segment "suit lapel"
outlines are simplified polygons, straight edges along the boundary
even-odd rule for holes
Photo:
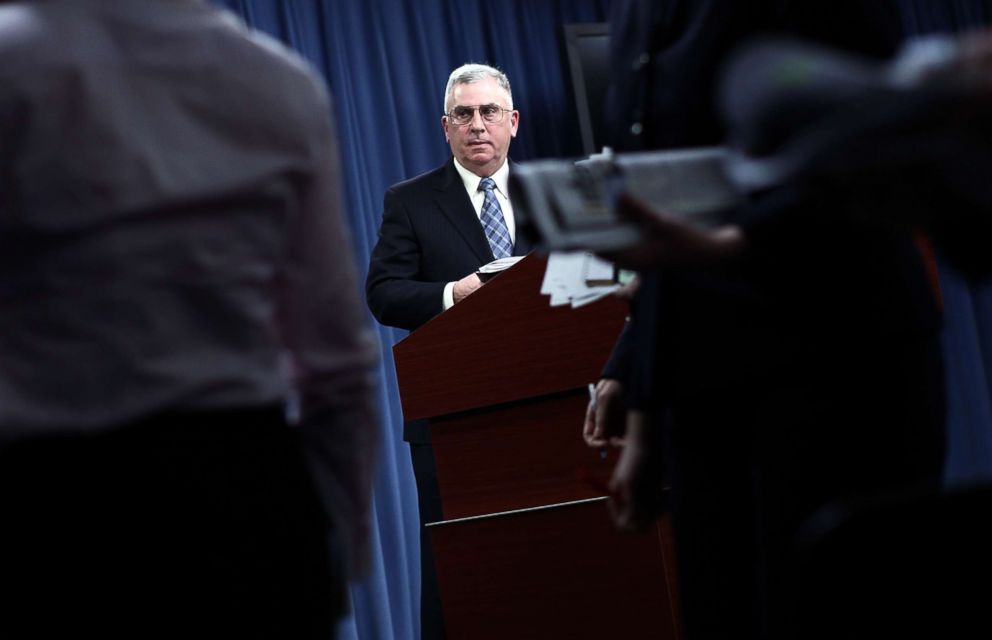
[[[532,250],[532,246],[522,234],[519,227],[516,232],[516,241],[514,244],[512,255],[515,256],[525,256]]]
[[[453,164],[455,159],[451,158],[445,166],[445,170],[441,174],[436,188],[438,192],[436,201],[442,212],[461,235],[480,261],[480,265],[494,260],[490,246],[461,179]]]

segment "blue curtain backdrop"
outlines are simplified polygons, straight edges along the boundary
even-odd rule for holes
[[[521,112],[520,129],[509,154],[516,160],[580,155],[577,118],[568,92],[560,50],[561,24],[605,21],[608,0],[503,0],[496,2],[441,0],[212,0],[240,15],[249,25],[273,35],[306,57],[323,73],[334,97],[356,261],[363,276],[377,235],[383,196],[387,186],[435,167],[451,155],[440,129],[443,89],[451,69],[465,62],[487,62],[504,69],[512,81],[514,104]],[[354,615],[342,623],[341,637],[365,640],[411,640],[419,635],[419,551],[416,491],[406,444],[401,439],[401,417],[391,347],[406,332],[380,327],[382,347],[379,400],[383,421],[382,448],[375,489],[374,547],[377,551],[370,579],[352,589]]]
[[[502,67],[513,81],[515,105],[522,111],[520,133],[510,153],[516,160],[579,155],[580,149],[575,113],[568,94],[559,49],[561,24],[605,21],[609,0],[505,0],[498,3],[460,0],[212,0],[242,16],[247,23],[282,40],[310,60],[325,75],[335,99],[354,248],[360,271],[364,274],[380,220],[382,194],[390,184],[433,168],[450,154],[440,131],[443,86],[451,68],[468,61],[488,62]],[[407,448],[401,441],[401,418],[390,346],[404,336],[404,332],[381,328],[382,352],[380,402],[383,420],[383,445],[375,493],[374,547],[378,552],[370,579],[353,589],[354,615],[343,623],[341,637],[365,640],[409,640],[418,634],[419,571],[416,494]],[[992,478],[992,285],[970,283],[942,265],[941,274],[946,315],[945,348],[948,364],[950,446],[948,480],[956,484]],[[949,32],[992,23],[992,2],[985,0],[899,0],[908,34]]]

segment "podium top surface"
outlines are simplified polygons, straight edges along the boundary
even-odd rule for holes
[[[548,297],[539,293],[547,259],[532,253],[511,268],[493,278],[472,295],[413,332],[393,347],[404,417],[407,421],[459,412],[575,388],[597,380],[626,317],[627,305],[612,295],[574,310],[571,306],[550,307]]]

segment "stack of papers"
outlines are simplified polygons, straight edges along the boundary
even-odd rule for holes
[[[497,259],[480,267],[476,272],[482,281],[484,282],[495,275],[511,267],[521,260],[525,256],[512,256],[498,259]]]
[[[550,306],[558,306],[569,304],[574,308],[593,302],[616,291],[621,286],[615,283],[614,272],[614,265],[587,252],[552,252],[549,256],[545,274],[541,289],[542,294],[551,296]]]

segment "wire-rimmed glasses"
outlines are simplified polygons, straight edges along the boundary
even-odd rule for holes
[[[469,124],[474,118],[475,111],[478,111],[482,120],[488,124],[495,124],[501,122],[504,116],[504,112],[509,112],[513,110],[505,109],[496,104],[486,104],[484,105],[459,105],[452,108],[448,113],[444,114],[453,125],[462,126]]]

